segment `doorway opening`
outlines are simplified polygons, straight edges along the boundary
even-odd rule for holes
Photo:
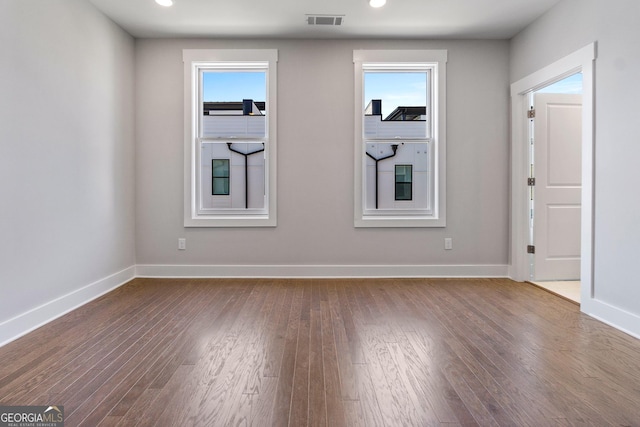
[[[528,118],[530,179],[528,183],[530,195],[529,210],[529,249],[529,273],[530,281],[540,287],[575,303],[580,303],[580,236],[581,200],[582,77],[581,71],[533,92],[528,95],[530,105]]]
[[[531,144],[529,133],[531,98],[536,93],[576,74],[581,74],[582,79],[581,110],[578,114],[581,119],[581,133],[579,137],[581,153],[581,158],[579,162],[581,183],[579,206],[579,245],[578,257],[580,288],[580,302],[582,311],[589,312],[594,304],[593,295],[593,223],[594,200],[593,195],[594,166],[593,145],[593,110],[595,42],[553,63],[516,82],[511,85],[512,112],[511,179],[511,222],[510,275],[516,281],[531,281],[532,268],[531,252],[538,248],[531,248],[532,239],[531,190],[529,186],[532,169],[530,160]],[[567,222],[576,223],[576,209],[555,212],[561,220],[552,226],[556,228]],[[564,168],[555,168],[560,175],[554,175],[552,179],[566,180]],[[553,252],[558,250],[558,245],[562,246],[564,239],[554,242]],[[539,201],[534,200],[534,210],[540,215],[539,206],[535,206]],[[560,158],[569,157],[561,153]]]

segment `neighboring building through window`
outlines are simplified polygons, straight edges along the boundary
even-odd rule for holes
[[[385,51],[363,50],[354,52],[356,100],[355,167],[355,227],[426,227],[446,225],[445,216],[446,206],[445,199],[445,125],[446,51],[418,50],[401,50]]]
[[[277,50],[185,50],[183,54],[185,65],[185,226],[276,226],[275,191],[275,154],[276,142],[275,95]]]

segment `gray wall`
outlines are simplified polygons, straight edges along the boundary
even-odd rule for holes
[[[55,300],[135,264],[134,222],[134,40],[84,0],[21,0],[0,2],[0,231],[4,243],[0,247],[0,323],[48,302]],[[0,334],[0,342],[8,336]]]
[[[637,80],[640,73],[640,3],[636,0],[564,0],[511,41],[511,81],[514,82],[531,73],[592,42],[597,42],[597,53],[595,79],[595,248],[594,274],[595,299],[623,315],[640,316],[640,288],[636,269],[640,252],[640,199],[635,188],[640,182],[640,168],[637,163],[640,158],[640,128],[638,122],[640,87]]]
[[[136,127],[137,131],[136,178],[136,255],[138,264],[231,265],[369,265],[508,264],[508,88],[508,41],[380,41],[240,40],[231,41],[146,39],[136,41]],[[184,229],[183,224],[183,75],[182,52],[183,48],[275,48],[279,50],[278,79],[278,227],[263,229]],[[444,48],[449,50],[448,72],[447,227],[443,229],[355,229],[353,225],[353,183],[354,75],[352,57],[354,49],[382,49]],[[454,251],[443,251],[443,237],[453,237]],[[187,237],[187,251],[177,251],[178,237]]]

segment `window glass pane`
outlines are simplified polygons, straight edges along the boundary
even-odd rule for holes
[[[238,142],[232,143],[223,141],[211,141],[202,144],[201,157],[201,172],[202,176],[201,195],[201,209],[261,209],[265,207],[265,146],[262,142],[244,143]],[[229,198],[210,197],[228,194]]]
[[[411,172],[412,166],[410,165],[396,165],[395,168],[396,182],[411,182]]]
[[[212,159],[213,171],[213,177],[229,177],[229,159]]]
[[[220,178],[214,177],[213,182],[213,187],[212,185],[213,190],[212,194],[215,195],[229,195],[229,178]]]
[[[396,183],[395,192],[395,200],[412,200],[412,192],[411,183]]]
[[[398,144],[391,142],[368,142],[366,146],[365,154],[366,158],[364,184],[366,209],[394,210],[411,209],[429,209],[429,184],[430,176],[429,143],[417,142],[407,142]],[[414,201],[410,208],[405,205],[398,205],[393,202],[400,200],[409,200]]]
[[[217,70],[215,71],[204,71],[202,75],[202,112],[203,116],[202,131],[202,137],[222,137],[261,138],[266,135],[266,71],[235,71]]]
[[[371,139],[394,138],[426,138],[428,122],[427,101],[428,74],[426,71],[420,72],[392,72],[364,71],[364,136]]]

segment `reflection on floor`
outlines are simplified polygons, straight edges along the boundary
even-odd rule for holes
[[[580,304],[580,281],[537,281],[531,283],[548,291],[569,300],[578,304]]]

